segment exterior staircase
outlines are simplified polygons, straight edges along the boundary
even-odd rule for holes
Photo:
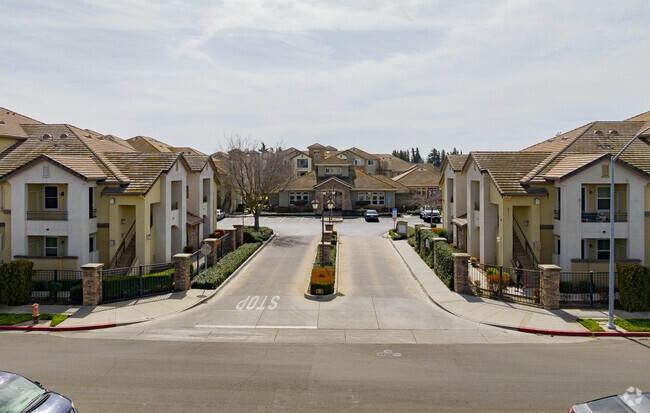
[[[136,254],[136,250],[135,237],[133,237],[117,261],[116,268],[122,268],[129,267],[133,263]]]
[[[515,264],[518,259],[522,264],[524,269],[528,269],[532,270],[534,269],[532,264],[526,253],[524,246],[521,243],[514,230],[513,231],[513,249],[512,258]]]

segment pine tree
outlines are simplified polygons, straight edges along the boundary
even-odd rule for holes
[[[440,157],[440,165],[442,165],[443,164],[446,157],[446,154],[444,148],[441,152]]]
[[[413,158],[412,162],[415,163],[422,163],[422,158],[419,151],[419,148],[415,148],[415,151],[413,151]]]

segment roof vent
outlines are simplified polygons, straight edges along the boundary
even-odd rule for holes
[[[610,130],[609,133],[609,135],[616,136],[620,135],[618,134],[620,133],[616,130]]]
[[[64,133],[60,135],[61,140],[62,139],[70,137],[67,135],[69,134]]]
[[[566,137],[563,137],[562,136],[561,141],[565,141],[569,138],[565,136]]]
[[[547,141],[549,142],[554,142],[555,140],[556,139],[552,138]]]
[[[42,137],[43,140],[50,139],[53,137],[49,134],[44,134]]]
[[[0,119],[0,124],[5,124],[5,122],[1,120]]]
[[[602,136],[603,134],[604,133],[600,130],[595,130],[594,133],[594,135]]]

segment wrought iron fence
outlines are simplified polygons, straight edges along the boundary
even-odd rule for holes
[[[174,287],[174,264],[171,262],[141,266],[103,270],[102,273],[102,303],[129,299],[170,292]]]
[[[27,211],[27,220],[57,220],[55,221],[64,220],[68,220],[68,211]]]
[[[203,246],[193,253],[190,258],[191,268],[190,275],[192,279],[202,271],[204,271],[207,267],[207,259],[204,253]]]
[[[220,260],[221,258],[232,250],[232,247],[231,234],[227,234],[218,239],[218,240],[216,248],[217,248],[217,260]]]
[[[609,272],[595,272],[560,272],[560,302],[561,306],[570,307],[607,307],[609,299]],[[619,299],[618,286],[618,274],[614,273],[615,289],[614,296],[615,302]]]
[[[75,287],[82,285],[82,270],[34,270],[32,274],[32,293],[31,297],[33,301],[52,303],[60,303],[77,302],[82,300],[82,287]]]
[[[540,305],[540,271],[513,268],[493,265],[468,262],[469,269],[468,274],[470,283],[470,287],[473,293],[478,296],[483,296],[504,301],[516,302],[538,306]]]

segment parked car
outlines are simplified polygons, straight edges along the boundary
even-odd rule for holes
[[[226,217],[226,213],[220,209],[217,209],[216,213],[218,221],[225,218]]]
[[[423,208],[420,213],[421,219],[422,219],[426,222],[440,223],[441,221],[441,215],[438,209],[432,209],[428,207]]]
[[[366,221],[379,221],[379,215],[377,211],[375,210],[366,210],[364,214],[364,217]]]
[[[575,405],[571,408],[570,413],[589,413],[612,412],[650,412],[650,393],[643,393],[639,392],[630,392],[619,395],[610,396]]]
[[[76,413],[77,411],[72,401],[63,395],[50,391],[43,387],[40,383],[32,381],[24,377],[14,373],[4,371],[0,371],[0,412],[32,412],[36,413],[40,412],[55,413]]]

